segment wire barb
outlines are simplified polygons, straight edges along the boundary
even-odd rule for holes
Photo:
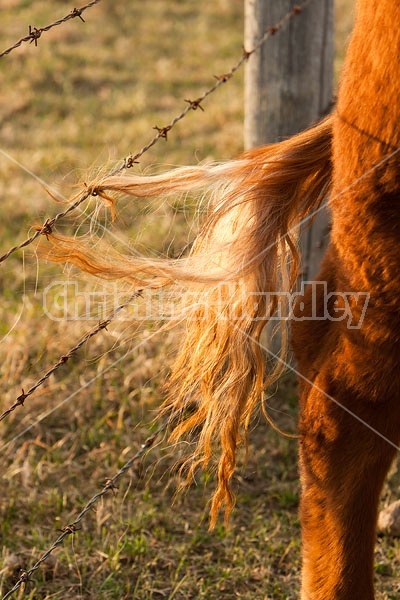
[[[74,17],[78,17],[81,21],[85,23],[85,21],[82,16],[82,9],[76,8],[74,8],[71,13]]]
[[[204,112],[204,108],[201,106],[202,98],[199,98],[193,101],[189,99],[185,99],[184,101],[189,104],[191,109],[194,110],[195,110],[199,109]]]
[[[247,61],[254,52],[254,50],[247,51],[245,47],[243,47],[242,59],[243,61]],[[269,28],[269,34],[272,35],[270,31],[273,28]]]
[[[47,240],[50,234],[51,235],[53,228],[52,229],[52,224],[49,218],[48,218],[43,224],[40,230],[40,232],[41,234],[46,236]]]
[[[22,389],[22,393],[18,396],[16,400],[16,404],[19,406],[24,406],[25,398],[26,400],[27,395],[25,392],[23,388]]]
[[[27,585],[25,584],[33,583],[33,581],[30,577],[30,573],[26,570],[24,569],[20,569],[20,577],[21,583]]]
[[[111,491],[113,495],[114,496],[115,496],[118,489],[118,486],[116,486],[114,480],[111,478],[107,478],[105,481],[104,487]]]
[[[167,137],[168,133],[171,129],[171,126],[166,126],[162,127],[154,126],[153,129],[157,130],[159,138],[164,138],[167,142]]]
[[[221,83],[224,83],[228,81],[232,76],[232,74],[230,73],[223,73],[225,74],[218,75],[214,75],[214,77],[217,81],[221,81]]]
[[[123,170],[132,168],[134,164],[139,164],[139,161],[135,160],[134,160],[132,155],[128,155],[130,156],[124,158],[123,161],[123,163],[121,169]]]
[[[69,524],[61,528],[59,531],[64,532],[62,533],[75,534],[78,530],[82,529],[77,527],[72,523],[73,524]]]
[[[32,28],[30,24],[29,26],[29,33],[30,43],[34,42],[35,47],[37,47],[37,41],[40,37],[42,33],[42,30],[38,29],[35,27]]]

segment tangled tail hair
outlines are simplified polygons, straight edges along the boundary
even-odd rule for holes
[[[210,200],[207,214],[188,256],[177,259],[128,258],[120,256],[105,259],[93,248],[54,234],[49,236],[52,246],[48,255],[52,261],[73,263],[85,271],[110,280],[124,279],[137,289],[176,286],[186,291],[181,300],[185,322],[185,339],[180,349],[167,384],[167,396],[160,412],[170,415],[174,425],[172,439],[177,440],[190,431],[196,432],[196,448],[188,463],[191,476],[198,465],[205,468],[213,461],[217,463],[218,481],[211,508],[211,527],[215,522],[220,508],[224,506],[227,519],[234,503],[231,482],[236,462],[236,451],[248,426],[253,409],[261,403],[266,388],[277,380],[282,371],[279,361],[272,365],[266,362],[260,344],[260,335],[277,307],[276,293],[291,292],[296,283],[299,271],[298,224],[315,210],[329,191],[331,180],[331,144],[333,115],[309,130],[280,143],[248,151],[235,160],[217,165],[178,168],[157,176],[112,176],[94,184],[99,194],[107,197],[107,192],[119,192],[136,197],[166,196],[181,192],[200,190],[209,194]],[[287,351],[287,333],[285,320],[281,320],[282,338],[280,357]]]

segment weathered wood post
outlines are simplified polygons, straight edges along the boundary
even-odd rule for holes
[[[250,58],[246,66],[245,85],[245,147],[249,148],[279,141],[304,129],[320,117],[329,106],[332,98],[334,49],[333,44],[334,0],[312,0],[299,15],[289,21],[284,29],[268,39],[261,49]],[[269,27],[280,20],[291,8],[301,2],[293,0],[245,0],[245,49],[251,49]],[[328,219],[326,214],[320,214],[314,221],[311,228],[304,228],[302,235],[303,279],[308,280],[317,274],[318,266],[326,245]]]

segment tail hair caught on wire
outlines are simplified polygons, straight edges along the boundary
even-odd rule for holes
[[[109,280],[121,280],[133,289],[148,290],[169,288],[178,290],[182,309],[178,313],[185,322],[185,335],[166,386],[167,396],[160,413],[169,415],[174,422],[172,441],[195,429],[198,433],[196,448],[188,461],[191,476],[197,467],[207,468],[216,462],[218,481],[211,507],[211,527],[215,524],[219,509],[224,508],[227,519],[234,503],[231,481],[235,469],[237,446],[242,443],[254,408],[262,406],[265,390],[280,377],[283,368],[266,363],[260,344],[260,336],[277,307],[275,293],[293,291],[299,274],[299,251],[297,243],[299,223],[311,216],[329,192],[331,180],[331,140],[333,115],[314,127],[285,141],[246,152],[234,160],[219,164],[179,168],[156,176],[114,175],[90,185],[109,203],[111,194],[122,194],[138,198],[160,196],[165,197],[189,191],[200,191],[208,200],[203,223],[188,255],[177,259],[137,257],[127,257],[113,252],[103,253],[96,247],[53,233],[48,236],[47,257],[54,262],[68,262],[93,275]],[[281,359],[287,353],[287,322],[281,319]]]

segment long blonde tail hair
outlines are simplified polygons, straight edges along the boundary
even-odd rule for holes
[[[278,364],[268,366],[260,346],[260,335],[277,307],[277,294],[291,291],[296,284],[299,269],[298,224],[315,210],[329,191],[331,180],[331,145],[333,116],[316,126],[283,142],[245,152],[238,159],[217,165],[178,168],[156,176],[117,175],[95,182],[88,187],[107,199],[109,193],[118,192],[137,197],[167,196],[181,192],[200,190],[211,195],[208,210],[189,255],[178,259],[153,259],[116,256],[103,258],[95,248],[55,234],[48,236],[52,246],[47,255],[54,261],[72,263],[85,271],[107,279],[128,281],[136,289],[178,286],[185,289],[181,302],[186,325],[185,338],[180,348],[167,385],[167,397],[160,411],[170,414],[174,424],[172,439],[176,440],[189,431],[196,431],[196,448],[190,459],[190,474],[199,466],[206,468],[213,460],[217,462],[218,481],[211,508],[211,525],[215,523],[219,509],[224,505],[227,518],[235,501],[230,486],[236,462],[236,451],[254,409],[261,401],[266,388],[278,378],[282,370]],[[284,355],[287,349],[286,323],[281,320],[282,344],[280,355]]]

